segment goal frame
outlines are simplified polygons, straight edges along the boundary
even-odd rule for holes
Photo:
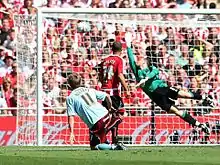
[[[173,9],[146,9],[138,8],[140,9],[134,8],[120,8],[120,10],[111,8],[85,8],[87,9],[81,8],[38,8],[37,13],[37,90],[37,142],[37,146],[42,146],[43,124],[43,117],[42,112],[44,108],[43,109],[42,96],[42,69],[40,68],[43,68],[42,61],[42,43],[43,27],[42,29],[43,21],[43,16],[47,14],[89,14],[133,14],[137,15],[140,14],[174,14],[195,15],[200,15],[198,14],[207,15],[211,15],[213,14],[218,15],[220,14],[220,10],[218,9],[177,9],[179,10]],[[191,146],[207,146],[205,145],[197,145],[193,144],[195,145],[190,145]],[[189,146],[189,145],[180,145],[183,146]],[[162,145],[155,145],[158,146],[164,146]],[[171,144],[173,145],[171,146],[177,146],[175,145]],[[165,145],[168,146],[170,145]]]

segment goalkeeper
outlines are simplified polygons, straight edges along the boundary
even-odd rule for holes
[[[213,104],[211,98],[207,97],[203,98],[202,95],[198,94],[199,93],[186,92],[178,89],[174,87],[169,87],[166,82],[160,79],[159,78],[159,71],[156,67],[151,64],[148,58],[145,62],[145,60],[139,61],[138,66],[135,61],[134,56],[132,49],[129,46],[127,49],[127,53],[129,61],[130,66],[135,76],[137,83],[138,81],[137,87],[139,87],[149,96],[151,100],[157,104],[160,108],[164,110],[168,113],[172,113],[178,116],[191,125],[194,126],[201,128],[203,132],[207,133],[211,133],[208,127],[204,124],[202,124],[195,119],[186,111],[179,111],[179,109],[175,106],[175,102],[172,100],[177,100],[175,99],[180,98],[193,99],[200,100],[204,99],[204,100],[208,101],[210,106]]]

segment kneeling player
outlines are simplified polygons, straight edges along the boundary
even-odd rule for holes
[[[139,65],[136,64],[133,53],[131,48],[128,48],[127,51],[130,66],[134,74],[136,79],[139,83],[138,82],[137,87],[140,87],[151,99],[154,102],[162,109],[169,113],[173,113],[181,118],[185,121],[193,126],[199,127],[206,133],[210,133],[210,129],[205,125],[207,124],[202,124],[195,119],[186,111],[181,111],[175,106],[175,102],[172,100],[176,100],[177,98],[181,98],[192,99],[201,100],[203,99],[207,101],[211,107],[213,104],[212,99],[204,95],[204,97],[197,93],[187,92],[177,89],[173,87],[169,87],[166,82],[160,79],[159,76],[159,71],[156,67],[151,64],[148,58],[146,61],[140,61]]]
[[[81,77],[77,74],[72,74],[68,76],[67,82],[73,91],[71,92],[70,96],[67,97],[66,101],[67,107],[68,121],[70,128],[71,135],[70,137],[70,141],[73,142],[75,141],[74,132],[74,115],[78,115],[89,128],[92,133],[97,136],[100,142],[100,144],[96,147],[97,149],[114,150],[121,149],[120,145],[111,145],[105,144],[107,140],[106,135],[106,131],[107,129],[111,129],[111,125],[114,126],[112,123],[114,121],[116,124],[118,119],[112,120],[112,116],[107,109],[98,102],[98,100],[106,101],[107,105],[107,108],[110,110],[112,107],[111,99],[110,98],[106,93],[89,88],[82,87],[81,84]]]
[[[120,123],[122,122],[124,113],[125,112],[124,107],[124,105],[121,97],[119,96],[110,96],[112,102],[112,106],[111,111],[108,112],[111,114],[112,114],[112,116],[111,120],[109,124],[106,128],[106,133],[107,135],[110,131],[111,132],[112,138],[112,144],[119,145],[120,145],[121,150],[127,149],[126,148],[123,144],[118,142],[118,128]],[[100,142],[99,138],[92,132],[94,131],[90,131],[90,145],[91,149],[95,149],[94,145],[95,146],[96,146],[101,143]],[[104,100],[102,103],[102,105],[108,109],[108,104],[107,100]],[[105,143],[109,143],[111,142],[107,142]]]

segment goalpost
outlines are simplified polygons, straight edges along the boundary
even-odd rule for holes
[[[17,61],[19,70],[18,75],[18,107],[16,139],[16,145],[36,145],[40,146],[45,145],[70,145],[67,118],[65,114],[54,114],[55,110],[66,108],[52,105],[55,98],[55,96],[48,95],[52,98],[46,106],[47,93],[43,90],[44,86],[42,73],[47,72],[52,75],[59,70],[53,68],[56,64],[59,66],[64,63],[62,58],[68,58],[67,56],[72,56],[72,62],[78,61],[78,66],[74,66],[77,71],[82,74],[86,73],[86,68],[95,65],[94,59],[99,60],[103,57],[108,54],[109,50],[102,47],[105,43],[111,39],[119,39],[125,44],[124,40],[132,40],[137,53],[148,53],[156,64],[160,68],[163,78],[171,83],[175,81],[179,87],[181,82],[186,80],[180,80],[189,70],[185,72],[178,66],[188,62],[183,60],[172,69],[172,60],[179,60],[182,47],[188,47],[187,59],[192,58],[189,52],[193,45],[188,42],[183,43],[184,35],[189,35],[192,31],[197,38],[192,38],[193,43],[200,39],[200,46],[205,45],[211,29],[220,31],[220,10],[211,10],[201,9],[197,10],[147,9],[97,9],[89,8],[85,9],[73,8],[43,8],[38,10],[37,16],[25,16],[19,15],[15,16],[15,23],[17,34]],[[205,135],[201,134],[198,140],[191,140],[197,135],[192,134],[192,128],[186,123],[174,116],[162,113],[158,108],[146,103],[150,100],[141,92],[138,103],[133,100],[131,104],[126,104],[127,115],[120,127],[119,132],[120,140],[129,145],[143,146],[148,145],[205,145],[206,141],[202,141]],[[180,108],[196,114],[199,121],[204,122],[208,121],[212,130],[210,137],[212,144],[217,145],[220,128],[215,122],[220,120],[220,114],[219,107],[211,111],[210,108],[202,106],[198,103],[189,103],[180,105]],[[88,128],[76,117],[75,127],[76,145],[89,145]],[[198,21],[199,18],[208,16],[210,15],[216,16],[217,21]],[[85,43],[87,39],[91,41],[91,34],[95,46],[90,49],[86,48]],[[129,69],[126,69],[126,77],[131,85],[133,83],[131,74]],[[200,89],[205,90],[208,85],[210,85],[208,80],[203,80]],[[205,65],[206,58],[201,57],[197,59],[201,66]],[[159,51],[165,51],[164,57],[159,56]],[[208,89],[213,92],[218,87],[213,86]],[[71,28],[76,28],[72,35],[68,38],[71,33]],[[91,79],[91,74],[89,78],[85,78],[85,83]],[[67,52],[67,46],[70,46],[70,52]],[[116,28],[120,29],[117,34],[115,32]],[[49,59],[44,59],[48,53]],[[96,29],[98,29],[98,33],[95,37]],[[168,34],[172,36],[167,40]],[[68,39],[71,40],[70,44],[67,43]],[[158,40],[163,41],[157,45]],[[165,68],[169,64],[170,69]],[[23,83],[23,75],[26,79]],[[134,111],[135,115],[130,116]],[[45,64],[45,60],[50,64]],[[152,108],[154,113],[150,113]],[[44,114],[46,111],[51,113]],[[65,24],[62,26],[57,24]],[[88,60],[88,57],[93,59]],[[151,47],[151,49],[145,49]],[[207,143],[211,145],[209,141]]]

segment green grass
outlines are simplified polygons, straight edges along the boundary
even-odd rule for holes
[[[124,151],[95,151],[85,150],[67,147],[16,147],[0,147],[0,165],[220,165],[220,147],[149,147],[138,149],[131,149]]]

